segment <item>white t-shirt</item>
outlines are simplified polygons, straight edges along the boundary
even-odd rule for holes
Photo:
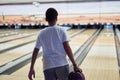
[[[61,27],[57,26],[52,26],[48,27],[44,29],[39,33],[35,48],[38,48],[38,50],[41,46],[43,50],[43,68],[44,70],[57,67],[63,66],[68,64],[67,58],[66,57],[66,53],[63,46],[63,42],[68,41],[69,41],[69,39],[67,35],[66,30]]]

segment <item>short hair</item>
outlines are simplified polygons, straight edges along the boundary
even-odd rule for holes
[[[46,21],[51,22],[51,21],[55,21],[57,19],[58,13],[56,9],[52,8],[48,8],[46,12]]]

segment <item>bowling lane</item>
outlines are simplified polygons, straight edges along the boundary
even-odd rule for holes
[[[81,65],[80,66],[83,70],[84,75],[85,73],[86,79],[87,80],[120,80],[119,77],[119,72],[117,58],[116,50],[115,46],[114,35],[113,30],[108,30],[110,31],[103,30],[98,37],[96,41],[86,57],[83,61]]]
[[[0,66],[5,64],[6,63],[7,63],[22,56],[29,53],[30,52],[32,52],[35,44],[35,42],[29,44],[16,48],[17,49],[13,49],[2,54],[0,54],[0,60],[1,58],[0,62]],[[70,35],[75,32],[80,31],[78,29],[74,29],[69,31],[68,32],[69,36]],[[24,39],[23,38],[23,40],[24,40]],[[5,58],[6,57],[8,58]]]
[[[15,31],[13,32],[12,30],[11,32],[7,32],[6,34],[6,32],[2,34],[0,34],[0,39],[10,36],[21,34]]]
[[[71,29],[66,33],[71,34],[72,34],[82,29]]]
[[[5,37],[16,35],[20,33],[26,33],[27,32],[28,34],[27,30],[29,29],[25,30],[27,29],[0,29],[0,39],[4,37]],[[33,29],[32,29],[28,31],[33,31]],[[12,34],[13,35],[11,35],[11,34]],[[2,37],[1,38],[1,36],[2,36]]]
[[[20,37],[29,35],[35,33],[39,32],[41,30],[37,29],[34,30],[35,29],[33,29],[31,30],[17,30],[15,31],[19,34],[15,35],[13,35],[0,38],[0,41],[9,40],[7,39],[12,39]],[[8,35],[10,34],[9,32]],[[13,30],[13,32],[14,32],[14,31]]]
[[[0,49],[0,50],[3,50],[7,48],[9,48],[14,46],[19,45],[30,41],[29,41],[36,40],[36,37],[37,37],[37,33],[36,33],[36,35],[30,36],[30,37],[22,38],[22,39],[14,40],[12,41],[0,44],[0,46],[2,46]],[[29,33],[34,32],[35,33],[35,32],[38,32],[38,30],[37,31],[36,30],[33,30],[33,31],[31,30],[26,31],[28,35]],[[73,29],[73,30],[68,31],[69,34],[72,34],[72,32],[78,31],[78,29]],[[16,36],[11,36],[9,38],[14,39]],[[39,30],[40,31],[40,30]],[[29,31],[30,31],[30,32]],[[21,35],[22,36],[22,35]]]
[[[22,44],[23,44],[30,41],[35,40],[36,40],[37,36],[38,35],[33,35],[35,36],[31,36],[26,38],[19,39],[14,41],[15,40],[1,44],[0,45],[1,46],[2,46],[0,49],[0,51],[8,48]]]
[[[95,33],[96,29],[87,29],[87,30],[78,35],[73,38],[71,38],[70,45],[72,49],[73,53],[75,53],[81,45],[85,43],[88,39],[91,35],[92,36],[93,33]]]
[[[32,52],[33,48],[34,48],[35,42],[29,44],[16,48],[17,49],[13,49],[2,54],[0,54],[0,66],[5,64],[20,57],[25,55],[31,52]],[[5,57],[6,57],[6,58],[5,59]]]
[[[0,29],[0,36],[2,34],[9,33],[14,31],[16,30],[10,29]]]
[[[1,46],[3,47],[0,47],[0,51],[5,49],[8,48],[18,45],[23,44],[30,41],[35,40],[37,36],[37,33],[36,35],[24,38],[16,40],[15,40],[1,44],[0,45]],[[29,34],[35,32],[33,33],[38,32],[41,30],[37,29],[39,30],[35,29],[36,30],[24,30],[18,31],[25,34]],[[13,37],[13,39],[17,36],[12,36],[14,37],[10,36],[12,40]]]
[[[6,36],[4,37],[0,37],[0,41],[9,40],[7,39],[12,39],[20,37],[29,35],[35,33],[39,32],[41,30],[39,29],[29,29],[25,30],[21,29],[23,30],[19,29],[21,30],[11,30],[11,32],[7,32],[5,33],[4,31],[4,34],[0,34],[0,36],[4,36],[4,35]],[[72,29],[68,31],[69,34],[73,34],[71,33],[77,31],[80,29]],[[8,36],[5,35],[6,33],[8,35],[12,33],[19,33],[19,34]]]
[[[78,35],[72,38],[70,42],[71,48],[72,46],[73,53],[75,53],[78,48],[93,34],[96,30],[87,30]],[[14,79],[12,80],[15,80],[15,78],[15,76],[18,80],[24,79],[25,80],[29,79],[27,77],[27,75],[29,70],[30,64],[31,63],[28,64],[15,72],[9,76],[11,76],[14,77]],[[41,71],[43,71],[42,64],[42,57],[41,57],[37,59],[36,62],[35,67],[36,75],[36,79],[34,80],[44,80],[43,72]],[[9,79],[5,77],[5,78],[9,80]],[[18,75],[19,79],[17,77]]]

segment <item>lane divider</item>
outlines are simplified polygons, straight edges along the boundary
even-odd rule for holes
[[[117,57],[118,63],[119,73],[119,77],[120,75],[120,30],[119,32],[118,28],[115,28],[114,32],[114,36],[116,47]]]

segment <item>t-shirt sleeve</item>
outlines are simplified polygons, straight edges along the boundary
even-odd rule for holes
[[[35,48],[40,49],[41,45],[40,39],[40,35],[38,35],[37,40],[35,46]]]
[[[64,29],[63,28],[62,40],[63,41],[61,42],[70,41],[70,38],[69,38],[66,30]]]

